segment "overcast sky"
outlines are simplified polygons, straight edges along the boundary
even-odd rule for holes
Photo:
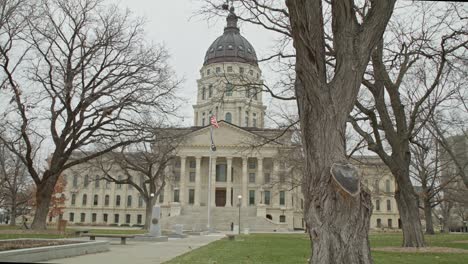
[[[147,38],[157,43],[163,43],[171,55],[170,63],[179,78],[184,78],[180,93],[188,100],[188,104],[182,108],[182,114],[186,117],[184,121],[184,125],[193,125],[193,111],[192,106],[196,100],[196,80],[200,77],[199,70],[203,65],[203,61],[206,51],[210,45],[218,36],[222,35],[226,22],[224,18],[216,20],[207,21],[204,17],[195,15],[200,8],[201,4],[200,0],[108,0],[110,3],[119,1],[122,8],[126,7],[133,11],[136,16],[144,16],[147,20]],[[245,23],[241,25],[241,34],[248,39],[255,49],[259,58],[265,56],[271,48],[276,36],[272,33],[265,30],[261,30],[254,26]],[[265,71],[263,77],[267,79],[268,73],[267,69],[261,69]]]

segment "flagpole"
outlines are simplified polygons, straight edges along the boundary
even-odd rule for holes
[[[208,205],[207,216],[207,226],[208,232],[211,232],[211,192],[212,164],[212,159],[213,149],[211,143],[210,146],[210,150],[209,165],[209,169],[208,188],[208,202],[207,207]],[[212,141],[213,133],[213,128],[211,124],[210,126],[210,130],[211,142],[214,142]]]

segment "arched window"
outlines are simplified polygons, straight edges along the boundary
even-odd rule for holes
[[[109,202],[110,198],[108,194],[107,196],[106,194],[104,204],[105,206],[109,206]]]
[[[128,195],[127,200],[127,207],[131,207],[132,203],[132,196],[130,195]]]
[[[390,184],[390,180],[386,180],[386,192],[390,192],[391,190]]]
[[[229,112],[225,114],[225,121],[229,123],[232,123],[232,114]]]
[[[256,113],[254,113],[252,114],[253,118],[252,121],[252,125],[253,127],[257,127],[257,118]]]
[[[75,174],[73,177],[73,187],[77,187],[78,183],[78,178]]]
[[[378,194],[380,190],[379,185],[379,180],[377,180],[379,179],[375,180],[374,185],[374,189],[376,194],[377,193]]]
[[[389,200],[385,201],[387,202],[387,211],[391,211],[391,201]]]
[[[71,205],[75,205],[76,201],[76,194],[72,194],[71,199]]]
[[[226,85],[226,96],[232,96],[233,92],[233,85],[229,83]]]
[[[380,200],[376,200],[376,210],[379,211],[380,209]]]
[[[119,194],[118,196],[117,194],[116,199],[116,206],[120,206],[120,204],[121,200],[119,199],[121,199]]]
[[[95,206],[99,205],[98,204],[98,195],[94,195],[93,204]]]
[[[85,193],[82,198],[82,205],[85,206],[87,202],[87,196]]]
[[[88,187],[89,183],[89,176],[87,175],[85,175],[84,180],[84,186],[85,188]]]

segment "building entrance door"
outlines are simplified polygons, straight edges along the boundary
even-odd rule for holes
[[[217,188],[216,190],[215,197],[215,201],[216,207],[224,207],[226,203],[226,189],[224,188]]]

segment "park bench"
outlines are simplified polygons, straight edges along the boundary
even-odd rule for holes
[[[90,240],[96,240],[96,237],[101,237],[116,238],[120,238],[121,240],[121,244],[124,245],[126,244],[126,239],[128,238],[132,238],[136,237],[134,235],[116,234],[98,234],[86,233],[88,234],[83,234],[80,236],[85,237],[90,237]]]
[[[76,236],[80,236],[80,235],[89,233],[89,230],[75,230],[74,233]]]

